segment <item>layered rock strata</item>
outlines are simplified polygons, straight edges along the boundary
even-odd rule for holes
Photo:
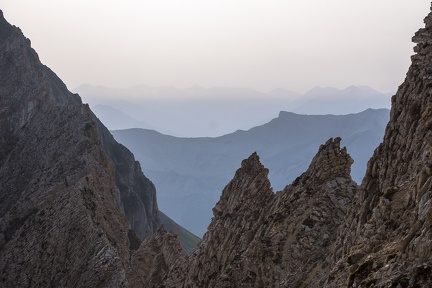
[[[255,153],[242,162],[241,168],[237,171],[233,179],[225,188],[219,201],[213,210],[214,216],[206,234],[197,249],[186,258],[176,262],[168,272],[163,283],[167,287],[308,287],[314,283],[323,284],[333,261],[336,237],[336,230],[346,217],[348,205],[354,196],[357,186],[350,176],[350,167],[353,162],[345,148],[340,149],[340,138],[330,140],[320,147],[308,170],[282,191],[274,194],[267,176],[269,171],[260,163],[258,155]]]
[[[419,30],[412,39],[417,44],[411,66],[403,83],[392,100],[391,118],[387,127],[383,142],[376,150],[369,162],[366,174],[346,222],[346,227],[341,232],[339,241],[341,250],[337,256],[341,257],[327,282],[329,287],[432,287],[432,128],[432,12],[425,19],[426,27]]]
[[[87,105],[83,105],[78,95],[70,93],[60,79],[48,68],[40,63],[37,55],[19,29],[9,24],[0,12],[0,231],[0,286],[5,287],[91,287],[110,286],[119,287],[127,284],[126,271],[130,256],[130,239],[141,239],[154,233],[159,225],[155,190],[152,184],[142,173],[138,164],[127,149],[116,143],[108,131],[93,114]]]
[[[160,227],[154,235],[145,239],[138,250],[133,254],[129,271],[128,271],[130,287],[164,287],[163,283],[166,277],[166,276],[173,267],[175,263],[181,263],[185,260],[185,255],[181,246],[177,235],[166,231],[163,227]]]

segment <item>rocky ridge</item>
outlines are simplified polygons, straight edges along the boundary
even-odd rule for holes
[[[432,287],[432,182],[431,139],[432,107],[431,97],[432,84],[432,11],[425,19],[426,27],[418,31],[412,39],[417,45],[406,79],[392,99],[391,117],[383,141],[369,161],[366,174],[360,187],[353,183],[349,174],[352,161],[344,148],[340,149],[339,138],[332,139],[320,147],[308,170],[282,191],[274,194],[267,177],[268,171],[260,164],[258,156],[254,154],[244,161],[231,182],[226,186],[218,203],[213,210],[214,216],[208,230],[198,248],[191,255],[172,264],[163,281],[164,287]]]
[[[144,238],[156,232],[160,224],[155,187],[142,173],[139,163],[135,161],[131,152],[116,142],[109,132],[95,116],[87,105],[83,105],[79,96],[69,92],[63,82],[47,67],[40,63],[38,56],[20,30],[6,21],[0,11],[0,209],[0,286],[5,287],[95,287],[108,286],[115,287],[128,286],[127,272],[130,265],[130,256]]]
[[[225,188],[219,201],[213,209],[214,217],[202,241],[195,251],[187,257],[173,263],[162,258],[158,261],[170,263],[170,268],[162,285],[169,287],[308,287],[317,281],[323,285],[333,259],[330,255],[334,255],[336,235],[334,232],[343,221],[348,211],[347,207],[353,198],[358,185],[350,178],[350,168],[353,161],[345,149],[340,147],[340,138],[330,140],[320,147],[308,170],[282,191],[274,194],[268,179],[268,171],[260,162],[256,152],[242,162],[233,179]],[[148,244],[143,243],[139,249],[149,249],[142,247]],[[149,275],[149,271],[140,273]]]
[[[259,154],[260,160],[269,170],[269,178],[275,191],[281,190],[306,170],[318,147],[331,137],[339,136],[355,161],[351,167],[351,178],[360,184],[366,170],[367,163],[377,146],[381,143],[390,114],[389,110],[374,110],[370,109],[357,114],[343,115],[300,115],[281,111],[278,117],[265,124],[246,131],[240,131],[217,138],[178,138],[160,134],[152,130],[134,129],[119,131],[111,131],[115,139],[130,149],[141,163],[145,163],[144,172],[158,188],[158,204],[160,209],[175,219],[179,223],[201,236],[205,233],[213,215],[212,210],[226,184],[231,180],[241,161],[255,152]]]
[[[417,43],[410,67],[405,80],[393,97],[390,119],[383,142],[376,150],[369,162],[367,172],[351,209],[356,212],[350,214],[346,222],[346,228],[341,230],[340,241],[341,245],[340,258],[328,281],[328,286],[337,287],[344,285],[351,287],[432,287],[432,281],[432,204],[431,200],[432,194],[432,154],[432,104],[431,100],[432,84],[432,12],[425,19],[426,26],[418,31],[413,38],[413,42]]]

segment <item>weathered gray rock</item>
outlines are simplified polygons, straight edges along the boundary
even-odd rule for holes
[[[128,150],[117,143],[90,110],[87,105],[83,105],[78,95],[70,93],[60,79],[48,68],[40,63],[37,55],[19,29],[8,24],[0,12],[0,213],[0,287],[48,286],[67,287],[73,286],[88,287],[110,286],[117,287],[127,285],[126,270],[130,257],[128,236],[138,235],[141,239],[155,232],[159,224],[155,190],[152,184],[142,173],[138,164]]]
[[[197,249],[184,260],[179,260],[170,268],[165,277],[157,276],[166,280],[162,283],[167,287],[311,287],[312,283],[323,284],[334,260],[332,256],[335,248],[336,232],[348,212],[347,208],[358,186],[350,177],[350,167],[353,162],[345,148],[340,149],[340,139],[331,139],[320,147],[308,170],[291,185],[286,187],[283,191],[273,194],[268,177],[268,170],[262,166],[256,153],[252,154],[237,171],[233,179],[225,188],[219,201],[213,210],[214,216],[206,234]],[[141,266],[144,270],[143,274],[150,275],[148,268]],[[140,249],[149,249],[142,247],[148,244],[143,243]]]
[[[341,232],[338,242],[341,248],[338,261],[327,283],[329,287],[339,287],[343,286],[354,287],[432,287],[432,205],[431,200],[432,194],[432,109],[431,93],[432,85],[432,38],[431,13],[425,19],[426,27],[418,31],[413,38],[416,55],[412,56],[412,64],[403,83],[392,100],[391,118],[387,127],[383,143],[378,147],[368,164],[366,175],[346,221],[346,227]]]
[[[145,239],[138,250],[132,255],[131,265],[127,275],[129,275],[128,279],[131,287],[164,287],[163,283],[164,279],[175,263],[184,260],[185,256],[177,235],[166,231],[163,227],[160,227],[154,235]]]

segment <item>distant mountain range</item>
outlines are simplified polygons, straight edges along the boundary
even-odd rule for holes
[[[313,114],[317,115],[322,114],[333,114],[337,115],[351,113],[356,113],[371,108],[390,108],[390,98],[392,93],[385,94],[377,91],[367,86],[350,86],[345,89],[341,90],[329,87],[325,88],[316,87],[305,93],[302,97],[291,103],[292,107],[289,111],[291,111],[302,114]]]
[[[390,108],[390,97],[392,93],[382,93],[366,86],[351,86],[343,89],[315,87],[303,95],[284,89],[276,89],[267,93],[259,92],[251,89],[215,87],[206,89],[196,86],[185,89],[178,89],[171,87],[156,87],[138,86],[126,89],[113,89],[99,86],[83,85],[74,89],[92,108],[103,123],[111,130],[134,128],[152,129],[165,134],[181,137],[213,137],[225,135],[240,129],[246,130],[265,123],[278,116],[279,111],[289,111],[300,114],[319,115],[329,114],[340,115],[352,113],[358,113],[368,108]]]
[[[352,178],[359,183],[364,175],[367,162],[374,150],[382,140],[386,124],[389,118],[389,109],[369,109],[360,113],[345,115],[300,115],[288,112],[281,112],[278,117],[265,124],[246,131],[240,130],[222,137],[182,138],[165,135],[152,130],[140,129],[132,129],[112,131],[115,139],[130,149],[142,165],[144,171],[157,187],[159,208],[181,225],[200,236],[205,232],[212,216],[211,208],[215,205],[223,188],[233,176],[241,161],[255,151],[260,155],[262,163],[270,170],[269,178],[275,191],[281,190],[307,169],[312,157],[317,153],[317,147],[331,137],[341,136],[343,145],[347,147],[349,152],[355,162],[352,167]]]

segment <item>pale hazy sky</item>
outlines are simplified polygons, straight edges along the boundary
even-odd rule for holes
[[[53,69],[71,89],[85,83],[119,88],[142,84],[153,86],[172,86],[183,88],[195,85],[206,87],[220,86],[231,87],[249,87],[265,92],[277,87],[303,92],[317,85],[344,88],[349,85],[367,85],[384,92],[395,90],[405,77],[413,52],[411,38],[419,28],[424,27],[423,19],[429,11],[431,2],[424,0],[240,0],[33,0],[2,0],[0,6],[7,20],[22,29],[25,35],[30,38],[43,63]]]

